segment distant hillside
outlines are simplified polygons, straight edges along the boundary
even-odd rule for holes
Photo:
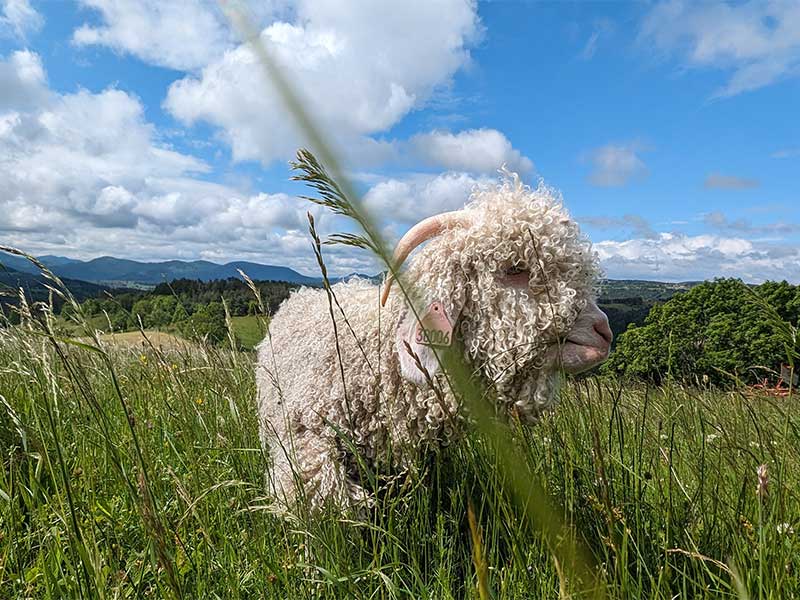
[[[73,278],[96,282],[133,282],[143,284],[156,284],[177,279],[188,279],[206,281],[225,279],[232,277],[240,278],[238,268],[255,280],[276,281],[285,281],[301,284],[315,284],[318,280],[314,278],[303,276],[290,268],[239,261],[221,265],[207,261],[191,261],[187,262],[178,260],[150,263],[106,257],[102,257],[90,261],[74,263],[53,267],[57,274]]]
[[[60,277],[71,280],[70,289],[79,290],[82,297],[93,297],[105,287],[151,289],[158,284],[182,279],[206,282],[235,278],[240,279],[239,268],[255,281],[287,282],[292,284],[316,286],[321,284],[321,278],[305,276],[287,267],[241,261],[231,262],[223,265],[204,260],[190,261],[175,260],[158,262],[146,262],[122,259],[106,256],[87,261],[82,261],[59,256],[39,256],[40,261]],[[651,307],[695,286],[698,282],[671,283],[637,280],[609,280],[602,281],[599,304],[609,317],[612,330],[616,336],[625,331],[629,323],[642,324]],[[18,273],[15,281],[24,281],[19,277],[25,273],[33,279],[29,279],[32,290],[42,290],[37,268],[27,260],[20,257],[0,253],[0,263]],[[379,283],[381,275],[372,276],[359,274],[358,276]]]
[[[39,269],[31,262],[26,258],[2,252],[0,252],[0,272],[9,269],[15,271],[36,275],[39,275]],[[38,260],[51,270],[71,264],[82,262],[77,260],[61,256],[47,255],[37,257]]]
[[[46,255],[37,258],[58,276],[117,287],[135,284],[150,286],[178,279],[187,279],[204,281],[223,280],[231,277],[240,278],[237,270],[241,269],[254,280],[267,281],[282,281],[304,285],[320,285],[321,277],[303,275],[288,267],[241,261],[219,264],[204,260],[188,261],[174,260],[158,262],[147,262],[116,258],[107,256],[85,261],[58,256]],[[601,302],[608,303],[621,299],[640,298],[645,301],[666,300],[676,293],[689,290],[699,282],[670,283],[638,280],[609,280],[601,282]],[[17,256],[0,253],[0,263],[4,266],[23,273],[38,274],[38,270],[30,261]],[[382,277],[358,274],[359,277],[379,282]],[[351,274],[341,279],[346,279],[356,274]]]
[[[611,328],[616,340],[631,324],[642,325],[654,304],[661,302],[665,302],[675,295],[689,290],[701,282],[690,282],[672,283],[637,280],[603,280],[598,305],[607,314]]]
[[[7,268],[0,268],[0,305],[16,305],[18,301],[18,290],[22,287],[28,301],[47,301],[49,296],[49,291],[46,285],[47,280],[42,275],[22,272]],[[92,283],[65,278],[64,283],[78,301],[97,297],[110,288]],[[60,306],[61,302],[58,297],[54,298],[56,305]]]
[[[226,279],[231,277],[240,278],[237,268],[241,270],[254,280],[271,281],[284,281],[297,284],[312,285],[320,284],[319,278],[305,276],[287,267],[267,265],[243,261],[232,262],[222,265],[208,261],[185,261],[175,260],[159,262],[145,262],[115,258],[107,256],[87,261],[83,261],[55,256],[43,256],[38,259],[60,277],[85,281],[117,287],[139,284],[152,286],[167,281],[178,279],[188,279],[206,281]],[[0,264],[20,272],[35,274],[39,271],[30,261],[13,255],[0,254]]]
[[[616,299],[635,298],[640,298],[646,301],[666,300],[679,292],[687,291],[702,282],[686,282],[674,283],[639,280],[620,280],[608,279],[601,282],[600,299],[604,302]]]

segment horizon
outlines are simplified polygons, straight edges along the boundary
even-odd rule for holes
[[[474,186],[491,184],[503,163],[534,187],[540,180],[562,193],[566,207],[595,245],[607,278],[678,283],[734,276],[751,283],[772,280],[800,283],[800,209],[795,174],[800,167],[800,124],[792,98],[800,97],[800,4],[756,1],[689,4],[672,0],[647,4],[483,2],[456,0],[383,6],[302,1],[258,4],[254,25],[305,98],[310,111],[337,145],[351,181],[391,241],[424,217],[462,206]],[[346,220],[298,198],[308,190],[293,181],[287,164],[298,147],[308,144],[214,2],[158,2],[1,0],[0,13],[0,151],[9,158],[0,163],[0,231],[5,243],[36,255],[116,258],[146,262],[205,260],[219,265],[240,260],[287,267],[304,274],[317,272],[304,213],[313,212],[322,237],[352,228]],[[377,261],[365,252],[342,246],[325,246],[325,260],[333,276],[377,271]]]
[[[108,255],[103,255],[85,259],[78,259],[63,255],[40,255],[34,257],[38,259],[46,258],[63,259],[85,263],[103,259],[123,260],[146,264],[156,264],[170,262],[190,263],[195,262],[203,262],[219,266],[224,266],[237,263],[247,263],[256,264],[260,266],[292,270],[299,275],[309,279],[322,279],[321,275],[306,272],[295,269],[286,265],[270,263],[261,263],[249,260],[233,260],[222,262],[204,259],[177,259],[149,260],[133,259]],[[638,278],[634,277],[626,278],[609,277],[604,273],[599,281],[624,281],[669,284],[696,284],[712,280],[715,278],[691,280],[678,280]],[[337,279],[355,275],[373,278],[385,274],[385,269],[373,273],[353,272],[337,275]],[[3,261],[4,252],[0,251],[0,269],[6,268]],[[749,285],[758,285],[758,283],[742,280]],[[768,281],[781,281],[779,280],[764,280]],[[13,271],[13,268],[8,268]]]

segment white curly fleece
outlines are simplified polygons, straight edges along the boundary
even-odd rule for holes
[[[396,284],[384,309],[379,306],[380,288],[360,279],[332,286],[348,320],[334,307],[338,332],[338,351],[326,293],[318,289],[300,289],[282,304],[270,323],[270,336],[258,347],[257,380],[262,443],[269,451],[273,465],[268,475],[279,504],[289,509],[302,491],[314,510],[328,501],[345,508],[369,499],[354,473],[356,461],[340,433],[350,438],[363,459],[378,470],[408,464],[430,444],[445,444],[462,433],[463,411],[445,383],[432,350],[413,341],[417,320]],[[554,402],[554,366],[548,348],[569,330],[582,309],[593,299],[599,270],[596,255],[562,205],[560,198],[541,183],[534,191],[512,176],[496,187],[474,191],[465,209],[470,224],[454,226],[431,240],[411,258],[404,281],[413,283],[418,298],[415,305],[420,316],[433,301],[441,302],[469,362],[493,389],[502,409],[529,423]],[[522,287],[507,286],[502,278],[512,268],[530,270],[530,284]],[[443,392],[439,398],[407,352],[407,341]]]

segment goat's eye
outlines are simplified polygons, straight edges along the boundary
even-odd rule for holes
[[[501,281],[506,285],[514,287],[527,287],[530,280],[530,274],[529,270],[521,266],[515,265],[504,270],[501,277]]]

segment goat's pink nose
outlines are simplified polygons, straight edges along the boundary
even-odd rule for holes
[[[599,317],[593,322],[593,327],[596,333],[601,337],[610,345],[613,339],[613,334],[611,330],[609,325],[607,316],[603,313],[600,314],[603,315]]]

